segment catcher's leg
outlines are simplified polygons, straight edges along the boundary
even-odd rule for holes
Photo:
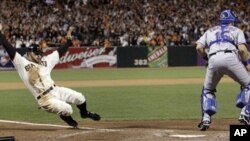
[[[248,86],[242,89],[240,93],[237,97],[236,106],[240,108],[242,108],[241,111],[239,119],[240,122],[245,124],[246,125],[250,125],[250,87],[249,89],[250,85],[248,85]]]
[[[204,88],[202,90],[201,101],[201,105],[202,117],[201,121],[198,126],[200,129],[200,130],[204,131],[208,129],[211,123],[211,116],[215,114],[217,111],[217,103],[216,98],[214,92],[215,94],[216,90],[211,90]]]
[[[201,131],[204,131],[208,129],[211,123],[211,116],[215,114],[217,111],[217,103],[215,95],[216,90],[216,86],[217,86],[221,78],[223,77],[224,73],[224,72],[219,69],[221,68],[217,66],[223,64],[225,64],[219,60],[219,62],[218,63],[218,59],[209,59],[209,65],[208,65],[206,74],[202,91],[201,98],[201,107],[202,117],[201,121],[198,126]]]

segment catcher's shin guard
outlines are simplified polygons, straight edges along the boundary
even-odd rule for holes
[[[236,107],[241,108],[243,108],[249,101],[250,103],[250,89],[247,87],[242,89],[241,90],[236,99]]]
[[[217,110],[217,101],[216,101],[214,92],[216,92],[216,90],[209,90],[204,88],[202,89],[201,100],[201,105],[202,117],[201,121],[198,125],[198,127],[201,131],[205,131],[210,127],[211,121],[211,116],[215,114]]]
[[[204,113],[208,114],[210,116],[214,115],[217,111],[217,102],[214,92],[216,92],[216,90],[210,90],[203,88],[201,98],[201,103],[202,115],[204,115]]]

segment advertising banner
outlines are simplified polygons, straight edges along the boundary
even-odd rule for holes
[[[117,48],[116,47],[112,48],[106,48],[86,47],[82,47],[80,48],[69,48],[65,55],[60,58],[60,62],[54,67],[57,68],[86,68],[105,67],[116,67],[117,62],[116,53]],[[7,53],[4,49],[0,49],[0,70],[12,70],[15,68],[14,67]],[[58,48],[48,48],[45,52],[45,54],[48,54],[57,49]],[[25,49],[19,49],[18,51],[22,56],[27,50]]]
[[[69,48],[67,52],[60,58],[60,62],[54,67],[57,68],[86,68],[105,67],[115,67],[117,62],[116,55],[116,48],[105,48],[87,47],[83,47],[81,48]],[[49,50],[44,54],[48,54],[51,53],[54,49],[50,50]]]
[[[0,49],[0,70],[13,70],[14,68],[14,67],[6,51],[4,50],[6,49]]]
[[[162,46],[164,47],[155,47],[157,48],[148,47],[148,63],[149,67],[167,67],[168,65],[168,50],[166,46]]]

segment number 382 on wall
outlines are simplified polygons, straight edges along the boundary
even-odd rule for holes
[[[148,63],[147,59],[134,59],[134,65],[137,66],[144,66],[148,65]]]

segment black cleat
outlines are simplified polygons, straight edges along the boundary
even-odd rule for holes
[[[72,128],[77,128],[78,124],[71,116],[66,116],[60,115],[60,118],[68,124],[68,125],[74,127]]]
[[[246,125],[250,125],[250,117],[244,115],[240,115],[239,119],[238,119],[240,123],[242,123]]]
[[[98,114],[93,112],[88,112],[86,113],[81,113],[81,117],[84,118],[89,118],[95,121],[99,121],[101,118],[102,117]]]
[[[198,128],[202,131],[207,131],[205,130],[209,129],[209,127],[211,123],[211,121],[207,120],[203,121],[201,121],[198,126]]]

